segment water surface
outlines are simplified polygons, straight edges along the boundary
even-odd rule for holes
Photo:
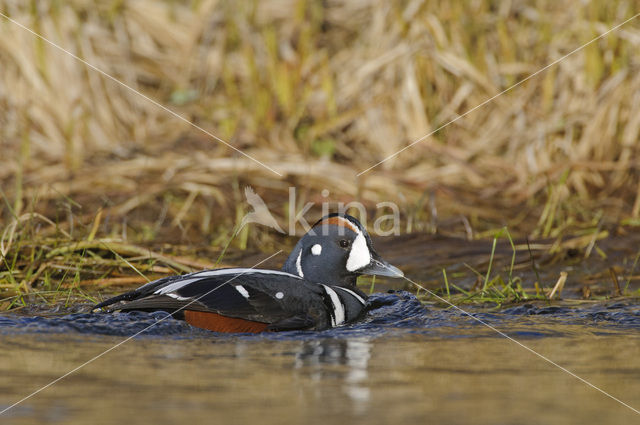
[[[381,423],[490,424],[640,423],[639,415],[458,311],[424,307],[408,292],[373,297],[386,305],[372,312],[365,322],[323,332],[292,332],[256,335],[225,335],[194,329],[161,313],[101,314],[76,314],[58,317],[0,316],[0,338],[4,360],[0,364],[0,404],[7,406],[152,324],[156,325],[7,412],[2,422],[11,424],[164,423],[277,424],[318,423]],[[576,307],[520,306],[496,312],[471,311],[476,316],[637,409],[640,402],[640,308],[630,303],[610,303]]]

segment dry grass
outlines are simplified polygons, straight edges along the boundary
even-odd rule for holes
[[[281,191],[291,182],[314,191],[325,187],[335,195],[413,204],[426,192],[433,192],[445,215],[462,214],[473,220],[497,221],[491,206],[522,207],[529,200],[540,225],[527,231],[546,235],[564,219],[559,203],[571,199],[577,206],[615,209],[621,218],[639,218],[637,146],[640,129],[640,59],[635,53],[640,43],[638,23],[634,21],[358,179],[354,175],[637,12],[637,2],[613,1],[568,6],[559,2],[401,2],[328,2],[326,6],[308,1],[248,2],[75,1],[65,3],[8,1],[0,3],[3,12],[141,92],[172,109],[286,175],[282,179],[232,151],[121,86],[109,80],[4,19],[2,23],[0,89],[3,145],[9,160],[0,172],[3,190],[19,216],[28,202],[86,195],[118,196],[116,212],[123,215],[172,190],[177,197],[200,203],[205,199],[229,211],[225,191],[233,179],[265,189]],[[519,212],[501,211],[506,224]],[[146,176],[156,184],[140,184]]]
[[[277,176],[1,17],[0,23],[0,133],[4,157],[0,173],[2,196],[0,227],[33,237],[45,227],[63,240],[80,241],[109,238],[124,243],[159,241],[202,242],[221,247],[245,208],[241,188],[248,183],[269,200],[278,218],[287,217],[287,187],[299,186],[297,202],[322,201],[320,190],[329,189],[332,201],[394,201],[401,206],[406,229],[437,231],[449,227],[464,235],[470,228],[478,236],[507,224],[514,233],[550,238],[570,233],[598,234],[609,225],[640,223],[639,155],[640,115],[640,21],[633,21],[357,179],[356,174],[640,11],[637,1],[578,2],[572,1],[324,1],[157,1],[153,0],[48,2],[0,0],[0,11],[282,173]],[[240,244],[264,242],[263,235],[241,235]],[[35,211],[51,222],[32,218]],[[11,247],[24,254],[25,245]]]

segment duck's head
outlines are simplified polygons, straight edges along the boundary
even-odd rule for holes
[[[403,272],[382,259],[373,248],[371,240],[367,232],[358,220],[349,215],[335,213],[326,216],[319,220],[298,242],[283,266],[282,270],[299,276],[308,281],[348,287],[354,287],[358,276],[364,274],[397,277],[403,277]]]

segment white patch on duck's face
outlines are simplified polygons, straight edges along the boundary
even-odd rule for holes
[[[302,249],[301,249],[299,254],[296,260],[296,269],[298,274],[301,278],[304,277],[304,276],[301,265],[301,261]]]
[[[322,247],[320,244],[316,244],[311,247],[311,253],[316,256],[320,255],[322,251]]]
[[[346,267],[348,271],[353,272],[362,268],[369,264],[371,261],[371,257],[364,234],[358,229],[357,235],[352,243],[350,252],[347,260]]]
[[[284,293],[282,292],[277,292],[275,295],[276,298],[279,299],[283,299],[284,295]]]

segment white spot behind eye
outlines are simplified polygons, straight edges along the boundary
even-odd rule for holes
[[[275,295],[276,298],[278,299],[282,299],[284,296],[283,292],[277,292]]]
[[[346,266],[347,270],[351,272],[355,271],[364,267],[370,263],[371,259],[370,253],[367,244],[366,240],[362,232],[358,232],[358,233],[352,244],[351,250],[347,261]]]
[[[241,285],[236,285],[235,287],[236,289],[243,297],[248,298],[249,298],[249,294],[247,290]]]
[[[311,249],[311,253],[316,256],[320,255],[322,251],[322,246],[319,244],[314,244]]]

